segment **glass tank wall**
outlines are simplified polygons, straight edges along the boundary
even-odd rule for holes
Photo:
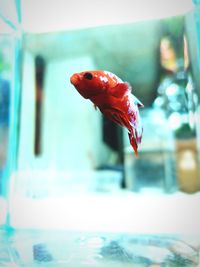
[[[20,70],[21,39],[20,24],[20,5],[19,1],[10,0],[5,3],[1,3],[0,12],[0,224],[4,224],[6,219],[7,199],[9,188],[9,180],[12,173],[16,170],[19,126],[19,112],[20,108],[19,104],[20,94],[20,83],[21,79]]]
[[[0,225],[8,226],[0,229],[0,265],[7,266],[91,266],[199,266],[200,230],[199,206],[200,196],[200,127],[199,115],[200,111],[200,3],[196,0],[194,10],[186,14],[160,19],[71,30],[54,31],[43,33],[32,33],[21,30],[20,1],[11,1],[0,2]],[[70,83],[70,76],[77,71],[99,69],[111,71],[132,86],[132,92],[145,106],[140,112],[143,125],[143,138],[137,158],[130,145],[126,129],[121,128],[107,120],[91,102],[82,98]]]
[[[145,192],[154,192],[167,194],[179,192],[194,193],[200,191],[199,148],[199,99],[200,95],[199,80],[199,3],[193,11],[183,15],[154,20],[73,30],[60,31],[45,33],[33,33],[23,32],[22,53],[22,67],[20,67],[20,54],[21,36],[19,3],[11,1],[2,7],[1,16],[2,29],[1,38],[1,108],[0,112],[1,146],[1,196],[6,195],[8,189],[11,202],[14,196],[41,199],[64,196],[70,192],[113,192],[122,190],[140,193]],[[84,99],[79,95],[70,83],[70,77],[73,73],[90,69],[100,69],[109,70],[131,84],[133,94],[139,98],[144,105],[141,114],[144,129],[142,143],[139,147],[139,157],[136,157],[129,143],[127,132],[103,117],[99,110],[95,110],[91,102]]]

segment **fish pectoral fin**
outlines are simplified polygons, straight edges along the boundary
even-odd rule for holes
[[[113,96],[117,98],[121,98],[128,93],[131,92],[131,88],[129,84],[127,83],[118,83],[116,86],[109,89],[109,93]]]
[[[101,110],[104,115],[109,119],[114,122],[123,127],[125,126],[123,121],[122,118],[121,111],[116,109],[108,109],[110,108]]]
[[[144,106],[140,100],[136,97],[133,95],[134,99],[135,106],[136,104],[138,108],[143,108]]]
[[[123,127],[126,127],[128,129],[132,129],[132,126],[131,125],[128,117],[127,114],[126,114],[120,110],[114,109],[104,109],[103,112],[104,115],[111,120],[119,125]]]

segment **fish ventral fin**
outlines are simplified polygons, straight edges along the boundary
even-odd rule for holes
[[[109,88],[109,93],[113,96],[117,98],[122,98],[122,97],[130,92],[131,92],[131,86],[126,82],[124,83],[119,83],[115,86],[111,88]]]
[[[128,134],[130,142],[131,145],[135,153],[135,156],[138,157],[138,145],[137,141],[134,136],[132,131],[132,133],[129,132]]]

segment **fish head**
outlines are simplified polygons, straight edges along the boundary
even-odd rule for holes
[[[92,70],[90,71],[86,71],[78,73],[73,74],[70,78],[70,81],[81,95],[85,98],[90,98],[94,96],[98,95],[110,88],[115,86],[119,81],[121,81],[117,76],[111,73],[106,71],[96,70]]]

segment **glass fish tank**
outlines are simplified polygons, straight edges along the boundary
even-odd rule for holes
[[[114,4],[110,2],[100,4],[95,1],[83,3],[61,3],[27,0],[9,0],[4,3],[0,1],[0,266],[31,267],[41,266],[54,267],[71,266],[126,267],[130,266],[143,267],[191,267],[200,265],[200,220],[199,216],[200,194],[200,31],[200,1],[185,0],[183,5],[177,4],[178,12],[169,2],[167,13],[162,2],[146,7],[147,11],[136,1],[120,1]],[[87,80],[76,88],[78,81],[83,78]],[[90,85],[96,78],[95,87]],[[101,96],[95,93],[101,89]]]
[[[20,5],[18,1],[16,1],[16,6],[11,1],[6,4],[1,4],[0,13],[0,208],[1,212],[0,221],[0,225],[6,224],[7,216],[7,199],[9,188],[9,180],[12,174],[16,170],[19,130],[19,113],[20,105],[19,105],[21,90],[21,43],[22,41],[19,29],[20,17],[19,9],[20,11]]]

